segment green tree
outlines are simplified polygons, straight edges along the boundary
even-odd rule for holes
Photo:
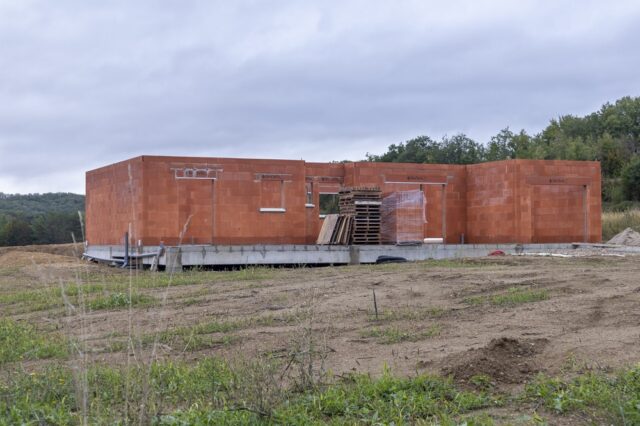
[[[393,144],[389,146],[387,152],[381,155],[377,155],[367,154],[367,161],[388,162],[423,163],[438,163],[442,156],[441,148],[439,143],[426,136],[420,136],[399,144]]]
[[[492,136],[487,146],[485,157],[487,161],[496,161],[514,158],[516,153],[513,150],[513,139],[515,135],[512,133],[508,127],[503,129],[496,135]]]
[[[623,142],[619,139],[614,139],[609,133],[605,133],[595,141],[595,159],[601,162],[601,168],[603,176],[612,177],[616,177],[620,176],[621,171],[631,154],[627,151]]]
[[[629,163],[624,168],[622,172],[622,182],[625,195],[628,200],[640,201],[640,155],[634,155]]]
[[[462,133],[449,137],[444,137],[441,142],[442,160],[441,162],[445,164],[472,164],[484,161],[485,155],[485,151],[484,146],[476,142]]]
[[[33,243],[33,233],[31,227],[27,221],[21,218],[11,218],[3,227],[0,231],[0,245],[5,246],[13,246],[28,245]]]
[[[640,97],[633,98],[631,97],[623,97],[615,102],[613,105],[606,103],[598,113],[601,123],[602,133],[606,132],[615,137],[620,137],[629,143],[634,153],[638,153],[640,146]]]
[[[69,243],[73,241],[71,234],[73,233],[78,241],[82,240],[81,229],[78,215],[71,213],[54,213],[56,212],[42,215],[34,219],[32,227],[33,228],[34,240],[36,244],[48,244]]]

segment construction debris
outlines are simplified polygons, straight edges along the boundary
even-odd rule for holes
[[[616,235],[606,243],[610,244],[629,246],[640,246],[640,234],[631,228],[627,228]]]
[[[322,227],[316,242],[317,244],[326,245],[330,244],[337,245],[346,245],[350,244],[351,238],[351,233],[353,225],[353,216],[346,216],[335,214],[329,214],[325,216]]]
[[[339,215],[337,214],[327,214],[324,218],[320,232],[317,239],[316,244],[324,245],[332,243],[332,238],[333,234]]]

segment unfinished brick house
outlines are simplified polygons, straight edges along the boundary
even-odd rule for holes
[[[141,245],[213,244],[224,245],[251,244],[314,244],[322,224],[321,197],[337,193],[342,186],[379,186],[385,194],[416,189],[423,191],[426,201],[424,238],[442,238],[447,243],[527,243],[596,242],[601,241],[601,208],[600,167],[599,162],[511,160],[470,165],[451,165],[360,162],[339,164],[284,160],[142,156],[86,172],[86,218],[87,240],[90,245],[121,245],[124,233],[131,228],[131,239]]]

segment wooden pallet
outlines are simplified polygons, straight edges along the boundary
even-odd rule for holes
[[[337,244],[344,245],[349,244],[350,237],[353,223],[352,217],[348,216],[339,216],[335,227],[334,232],[331,238],[331,244]]]
[[[380,189],[376,187],[355,187],[351,188],[343,188],[339,194],[339,202],[340,214],[351,217],[351,226],[349,240],[350,244],[380,244],[381,213],[382,195]]]

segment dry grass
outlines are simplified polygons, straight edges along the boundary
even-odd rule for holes
[[[640,209],[635,209],[622,212],[603,212],[602,217],[602,235],[603,241],[607,241],[620,232],[629,227],[640,232]]]

